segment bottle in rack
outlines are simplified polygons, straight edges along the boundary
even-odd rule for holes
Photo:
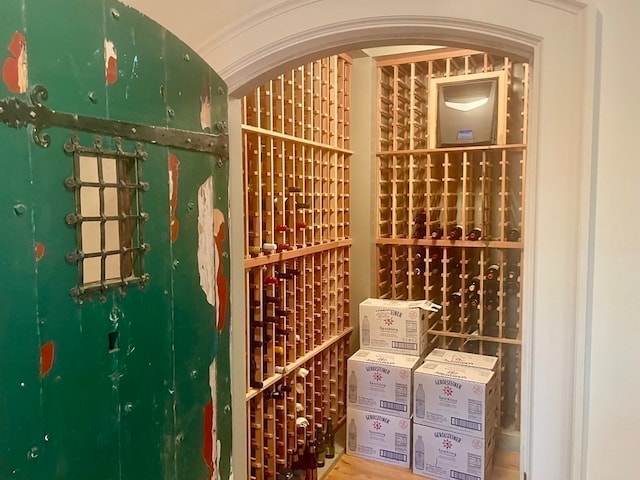
[[[415,401],[416,411],[415,413],[418,418],[425,418],[425,393],[423,385],[420,383],[416,390],[416,399]]]
[[[422,239],[426,237],[426,226],[424,225],[416,225],[415,230],[414,228],[413,238],[420,239]]]
[[[326,454],[326,458],[335,458],[335,439],[334,435],[332,417],[328,417],[327,421],[327,425],[325,434]]]
[[[315,450],[316,454],[316,463],[318,467],[322,467],[325,465],[326,447],[323,429],[321,424],[316,426],[316,439],[315,437],[316,446]]]
[[[516,228],[512,227],[508,225],[506,228],[506,234],[505,236],[507,241],[512,242],[516,242],[520,240],[520,230]]]
[[[497,280],[499,275],[500,267],[496,264],[491,264],[488,268],[485,276],[487,280]]]
[[[306,471],[305,480],[317,480],[317,462],[315,450],[315,443],[316,442],[312,441],[310,433],[308,433],[306,445],[304,453],[304,462]]]
[[[348,428],[347,436],[348,438],[348,450],[351,452],[357,452],[357,427],[354,419],[351,419]]]
[[[461,225],[455,225],[450,231],[448,235],[448,239],[451,240],[458,240],[462,238],[463,236],[463,229]]]
[[[356,376],[355,371],[351,371],[348,382],[348,402],[352,404],[357,404],[357,380]]]
[[[520,269],[518,265],[516,264],[510,264],[506,266],[505,278],[509,281],[517,281],[518,278],[520,273]]]
[[[476,241],[480,239],[482,235],[481,229],[477,228],[473,228],[469,233],[467,237],[469,241]]]
[[[442,228],[438,227],[432,229],[430,236],[432,240],[436,240],[440,239],[444,236],[444,232]]]

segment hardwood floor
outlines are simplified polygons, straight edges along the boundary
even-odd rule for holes
[[[324,478],[324,480],[369,480],[373,479],[380,480],[425,480],[425,477],[415,475],[408,469],[388,465],[378,462],[344,454],[336,463],[334,467],[330,470]],[[495,460],[493,472],[489,480],[519,480],[519,453],[511,451],[497,451],[495,453]]]

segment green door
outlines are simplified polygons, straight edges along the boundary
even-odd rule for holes
[[[230,477],[231,433],[228,283],[228,157],[226,151],[226,86],[204,61],[170,33],[132,9],[112,0],[3,0],[0,21],[0,163],[4,185],[0,192],[0,479],[80,479],[197,479]]]

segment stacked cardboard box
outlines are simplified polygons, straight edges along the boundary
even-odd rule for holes
[[[427,347],[427,317],[430,312],[438,311],[441,307],[427,300],[415,301],[407,301],[370,298],[360,303],[359,310],[360,342],[361,347],[366,349],[419,356],[423,355]]]
[[[411,418],[413,402],[412,374],[415,367],[421,363],[426,343],[426,313],[440,308],[429,301],[414,302],[368,299],[360,304],[360,335],[362,350],[358,351],[348,360],[347,369],[348,397],[347,420],[347,453],[399,466],[410,467],[410,456],[412,447],[411,430]]]
[[[462,479],[486,480],[492,469],[498,406],[497,379],[494,370],[458,365],[454,362],[440,363],[428,359],[414,371],[413,444],[413,473],[439,480]]]

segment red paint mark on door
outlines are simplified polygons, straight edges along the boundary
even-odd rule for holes
[[[218,311],[217,328],[219,332],[224,328],[227,305],[227,279],[224,275],[224,271],[221,260],[218,260],[217,265],[216,280],[218,300]],[[216,233],[215,240],[218,256],[225,250],[223,250],[226,233],[226,223],[223,216],[222,224],[216,227],[218,229]]]
[[[54,359],[55,353],[55,349],[53,341],[50,341],[41,346],[40,359],[40,375],[42,379],[49,373],[53,366]]]
[[[111,85],[115,84],[118,79],[118,71],[117,52],[113,42],[105,39],[104,45],[105,63],[105,73],[107,85]]]
[[[27,90],[27,63],[26,40],[23,34],[19,32],[15,32],[8,46],[8,50],[11,55],[4,62],[2,70],[3,81],[7,86],[8,90],[14,93],[25,93]]]
[[[38,242],[36,242],[35,247],[35,251],[36,261],[39,261],[44,256],[45,252],[45,247],[42,243]]]
[[[178,196],[179,160],[176,156],[170,154],[168,159],[169,177],[169,192],[170,214],[171,241],[173,244],[177,240],[179,232],[179,221],[176,216],[176,212]]]
[[[213,455],[213,418],[214,414],[212,401],[206,404],[203,414],[203,455],[205,462],[209,469],[209,474],[208,478],[212,477],[215,467]]]

